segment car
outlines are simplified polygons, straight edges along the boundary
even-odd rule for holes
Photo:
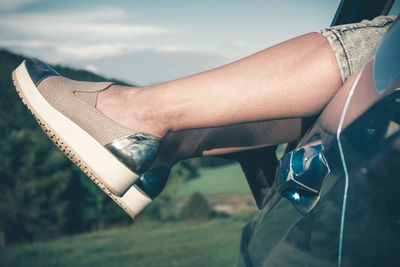
[[[398,254],[400,247],[400,47],[400,22],[398,18],[380,44],[375,56],[363,66],[361,70],[349,79],[331,100],[302,138],[294,145],[289,145],[286,152],[279,161],[275,171],[271,171],[271,167],[261,175],[246,176],[260,210],[243,229],[238,262],[238,266],[400,266],[400,258]],[[354,22],[388,13],[394,1],[342,1],[331,25]],[[274,172],[273,179],[269,176]]]

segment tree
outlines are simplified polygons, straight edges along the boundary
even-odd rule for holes
[[[181,214],[182,219],[197,220],[206,219],[210,218],[212,214],[212,210],[209,205],[208,202],[204,196],[200,193],[197,192],[192,194],[189,200],[183,208]]]

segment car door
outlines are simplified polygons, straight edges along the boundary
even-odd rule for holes
[[[238,262],[240,266],[400,266],[400,261],[397,255],[400,237],[400,189],[400,93],[398,89],[400,85],[400,24],[397,22],[386,35],[380,46],[375,58],[365,65],[360,72],[348,80],[323,111],[314,125],[295,149],[284,155],[279,163],[271,195],[266,204],[243,230],[241,245],[241,253]]]

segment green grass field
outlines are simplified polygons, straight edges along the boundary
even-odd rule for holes
[[[86,266],[106,267],[115,266],[121,267],[126,266],[192,266],[233,266],[236,261],[239,249],[239,242],[242,228],[248,219],[251,213],[243,213],[224,219],[220,218],[199,222],[176,222],[164,223],[152,222],[140,223],[129,227],[66,237],[50,241],[8,247],[0,250],[0,266]]]
[[[250,190],[243,172],[239,164],[232,164],[217,168],[200,168],[199,173],[200,177],[189,181],[185,183],[180,189],[178,193],[178,197],[189,196],[195,192],[199,192],[205,195],[216,194],[251,194]]]
[[[38,242],[30,244],[15,245],[0,249],[0,266],[94,266],[98,267],[107,266],[136,266],[234,266],[239,250],[239,242],[242,228],[247,222],[253,212],[243,212],[227,218],[217,218],[205,221],[189,222],[180,221],[163,223],[154,221],[142,221],[129,227],[112,229],[72,236],[64,237],[54,240]],[[178,197],[190,196],[193,192],[200,192],[205,195],[222,194],[251,194],[242,170],[238,164],[233,164],[224,167],[200,169],[200,177],[183,184],[179,187]]]

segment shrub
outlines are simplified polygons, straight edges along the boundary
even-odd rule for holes
[[[189,200],[186,204],[182,209],[181,213],[181,217],[182,219],[191,220],[207,219],[211,217],[212,213],[212,210],[209,205],[205,197],[200,193],[197,192],[192,194]]]

